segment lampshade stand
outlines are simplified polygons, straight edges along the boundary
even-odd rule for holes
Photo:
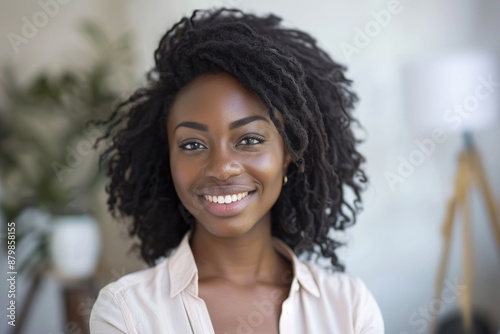
[[[450,255],[450,250],[455,214],[458,210],[462,218],[462,236],[463,254],[462,285],[464,288],[459,295],[460,308],[464,323],[464,327],[469,330],[472,328],[472,311],[471,300],[474,276],[473,263],[473,251],[472,230],[470,212],[470,194],[474,185],[478,186],[485,202],[491,225],[500,255],[500,224],[498,215],[496,209],[496,204],[480,159],[479,153],[476,149],[473,143],[471,132],[464,132],[463,134],[465,145],[459,156],[458,167],[456,174],[454,186],[454,191],[448,205],[446,214],[442,228],[442,233],[444,241],[444,248],[440,262],[437,278],[435,284],[435,298],[439,299],[443,286]],[[437,316],[431,322],[430,333],[435,333]]]

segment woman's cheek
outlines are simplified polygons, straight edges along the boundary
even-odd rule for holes
[[[185,191],[186,187],[189,187],[190,175],[190,171],[187,165],[182,163],[180,159],[175,160],[175,156],[171,162],[171,171],[172,177],[176,191],[179,196]]]
[[[250,164],[253,170],[258,171],[263,177],[270,178],[274,177],[277,173],[281,178],[281,168],[277,167],[282,165],[283,156],[280,152],[276,150],[277,151],[269,151],[264,154],[255,156],[250,160]]]

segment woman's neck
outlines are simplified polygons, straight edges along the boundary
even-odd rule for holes
[[[259,225],[245,234],[237,237],[222,237],[214,236],[198,224],[190,240],[190,244],[198,269],[199,281],[210,279],[223,279],[236,284],[247,285],[252,285],[260,283],[281,283],[284,272],[291,270],[291,264],[273,248],[270,224]]]

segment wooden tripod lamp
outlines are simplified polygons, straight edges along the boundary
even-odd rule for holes
[[[472,189],[475,185],[479,188],[486,205],[492,229],[498,248],[500,255],[500,223],[493,195],[483,168],[479,153],[473,144],[470,132],[464,132],[465,147],[459,156],[458,169],[456,173],[453,195],[449,201],[442,229],[444,241],[444,250],[440,262],[438,274],[436,280],[435,297],[439,297],[442,290],[449,258],[450,254],[451,240],[455,219],[455,213],[461,214],[462,220],[463,268],[462,267],[463,284],[466,288],[460,295],[460,306],[465,328],[470,330],[472,327],[472,310],[471,306],[473,279],[474,274],[473,269],[473,254],[472,231],[470,207],[470,201],[469,197]]]
[[[444,245],[435,284],[435,298],[439,299],[445,278],[449,260],[452,235],[457,216],[461,216],[463,258],[462,277],[462,284],[466,288],[459,294],[459,302],[465,329],[472,329],[472,291],[474,275],[473,266],[473,257],[472,226],[470,204],[471,189],[478,187],[487,210],[493,234],[500,254],[500,222],[495,200],[482,164],[479,153],[472,140],[472,132],[495,124],[499,114],[500,80],[496,59],[488,54],[480,52],[467,52],[422,62],[409,68],[406,73],[407,100],[412,120],[419,128],[444,130],[449,135],[459,131],[465,141],[459,156],[453,192],[448,204],[442,228]],[[430,327],[430,333],[434,333],[436,318]]]

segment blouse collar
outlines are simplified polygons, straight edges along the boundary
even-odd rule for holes
[[[190,230],[184,236],[181,242],[175,251],[169,256],[168,269],[170,284],[170,297],[173,297],[185,289],[198,296],[198,272],[192,251],[189,242]],[[301,287],[316,297],[320,297],[319,289],[310,268],[303,262],[299,260],[291,248],[283,241],[273,236],[273,247],[286,258],[291,261],[294,273],[291,290],[296,291]]]

